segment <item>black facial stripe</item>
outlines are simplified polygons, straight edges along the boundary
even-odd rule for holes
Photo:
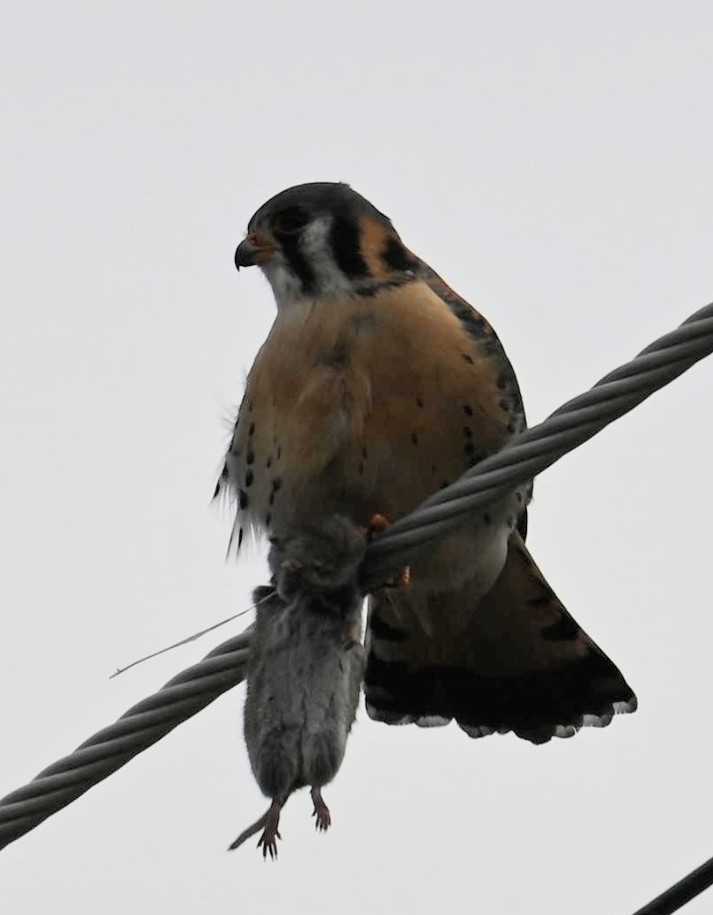
[[[290,206],[277,213],[272,221],[273,232],[278,235],[288,234],[297,232],[306,226],[309,221],[309,212],[305,207],[299,206]]]
[[[336,214],[330,230],[330,239],[331,249],[338,267],[347,277],[351,279],[368,275],[368,267],[361,253],[359,245],[359,231],[357,225],[346,216]]]
[[[316,292],[316,276],[311,266],[298,247],[299,236],[283,234],[278,237],[284,254],[293,272],[300,279],[303,293],[310,294]]]
[[[392,237],[389,238],[381,256],[385,263],[394,270],[401,271],[413,270],[417,266],[417,262],[407,251],[398,239]]]

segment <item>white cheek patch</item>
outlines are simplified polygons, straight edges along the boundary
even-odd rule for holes
[[[351,289],[351,283],[338,267],[332,255],[329,236],[332,224],[332,217],[325,215],[313,221],[304,231],[300,240],[300,250],[312,269],[316,277],[317,295],[320,299],[348,293]]]
[[[290,306],[305,300],[300,281],[291,270],[282,254],[274,254],[270,261],[261,267],[272,288],[276,302],[279,309]]]
[[[332,249],[329,237],[333,219],[331,216],[321,216],[309,225],[302,234],[300,245],[302,252],[312,268],[317,279],[317,297],[326,299],[335,296],[349,294],[352,289],[352,282],[342,273],[332,255]]]

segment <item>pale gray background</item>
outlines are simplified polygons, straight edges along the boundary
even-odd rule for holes
[[[7,4],[0,33],[2,79],[0,245],[0,430],[1,721],[0,794],[17,787],[249,620],[115,680],[106,679],[117,666],[246,606],[253,586],[266,578],[261,555],[239,565],[223,562],[230,521],[208,504],[246,372],[274,316],[268,287],[255,270],[236,275],[231,257],[249,216],[268,196],[295,182],[346,179],[392,217],[403,238],[495,323],[518,372],[533,423],[713,298],[713,6],[706,1],[412,2],[96,2]],[[40,913],[441,912],[629,913],[713,853],[711,777],[711,382],[710,359],[541,477],[531,515],[531,548],[557,592],[620,666],[641,698],[639,714],[538,749],[509,735],[473,742],[457,729],[389,729],[360,715],[341,774],[326,794],[335,818],[332,833],[314,835],[307,795],[293,797],[284,815],[279,863],[268,866],[251,846],[226,854],[227,843],[267,806],[249,773],[241,736],[242,688],[234,691],[0,856],[1,911],[21,915]],[[689,914],[711,911],[711,894],[688,906]]]

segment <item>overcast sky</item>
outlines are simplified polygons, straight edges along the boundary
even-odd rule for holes
[[[2,141],[0,145],[0,570],[2,605],[0,648],[0,795],[16,788],[250,620],[110,681],[113,669],[249,605],[251,589],[266,578],[263,555],[225,563],[230,520],[208,504],[248,368],[275,315],[269,289],[257,270],[236,275],[231,258],[250,215],[267,197],[296,182],[345,179],[391,217],[405,240],[494,323],[516,368],[532,424],[713,299],[713,6],[705,0],[419,2],[87,2],[19,2],[4,11],[0,42]],[[241,686],[0,855],[1,908],[12,915],[276,912],[434,913],[446,906],[487,913],[630,913],[713,854],[710,709],[713,639],[711,624],[711,358],[540,477],[530,516],[531,551],[564,603],[621,668],[641,700],[638,714],[539,748],[507,735],[471,741],[458,729],[388,728],[359,714],[342,771],[325,793],[335,824],[327,835],[315,835],[308,794],[296,794],[284,812],[279,863],[267,865],[250,844],[228,855],[227,844],[265,809],[242,744]],[[711,911],[711,894],[687,906],[686,915]]]

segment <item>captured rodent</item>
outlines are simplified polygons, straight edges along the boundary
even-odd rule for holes
[[[362,595],[357,585],[357,571],[366,549],[364,534],[345,517],[333,516],[306,529],[273,538],[269,560],[274,588],[258,588],[253,595],[257,612],[248,665],[247,694],[244,712],[244,734],[251,766],[260,789],[272,802],[266,813],[230,844],[232,850],[263,828],[258,845],[263,847],[263,857],[276,858],[280,812],[291,793],[310,785],[317,830],[327,830],[332,820],[320,789],[334,778],[344,757],[347,738],[356,714],[365,662],[361,638]]]

